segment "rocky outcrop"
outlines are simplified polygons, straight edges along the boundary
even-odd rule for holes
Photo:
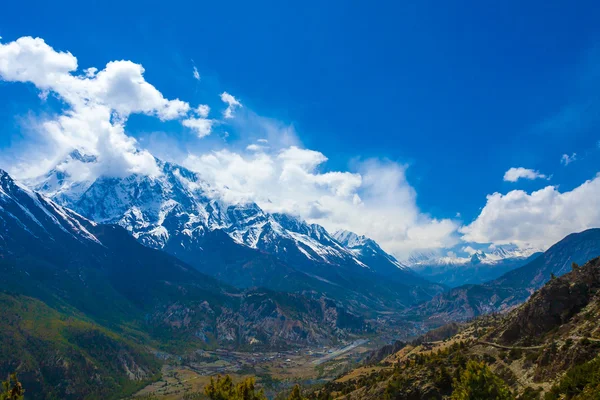
[[[502,341],[511,343],[544,334],[565,323],[587,305],[600,288],[600,258],[596,258],[582,267],[577,267],[565,276],[551,279],[548,283],[532,296],[528,302],[519,309],[517,313],[513,316],[501,337]]]

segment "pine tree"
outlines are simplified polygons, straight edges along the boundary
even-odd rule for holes
[[[304,399],[301,394],[300,386],[297,384],[296,384],[293,389],[289,397],[288,396],[288,400],[304,400]]]
[[[219,375],[216,380],[211,377],[210,383],[204,389],[206,395],[212,400],[267,400],[262,389],[258,391],[256,391],[254,378],[248,378],[235,385],[229,375],[222,377]]]
[[[24,400],[24,390],[21,383],[17,379],[16,373],[12,373],[7,380],[2,382],[2,392],[0,392],[0,400]]]

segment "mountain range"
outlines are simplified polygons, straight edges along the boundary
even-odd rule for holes
[[[149,348],[180,352],[195,348],[286,348],[303,344],[335,343],[354,334],[370,332],[371,327],[361,316],[351,313],[324,295],[307,297],[300,294],[271,291],[267,289],[237,289],[206,275],[167,253],[144,246],[119,225],[93,222],[14,181],[6,172],[0,170],[0,272],[3,278],[0,282],[0,298],[3,308],[0,330],[0,373],[5,375],[16,368],[33,392],[68,399],[80,398],[87,393],[111,393],[118,389],[120,393],[141,384],[158,372],[156,359],[148,356]]]
[[[65,165],[81,164],[89,169],[96,161],[95,157],[74,151],[46,174],[25,183],[57,202],[96,222],[121,225],[145,246],[165,251],[192,265],[200,271],[239,288],[259,286],[275,290],[311,293],[325,293],[358,311],[369,309],[402,309],[430,298],[444,290],[442,285],[432,283],[422,278],[379,247],[373,240],[350,233],[331,235],[320,225],[307,223],[299,217],[286,214],[264,212],[256,203],[227,203],[197,174],[176,164],[156,160],[161,172],[158,176],[133,174],[119,178],[102,177],[92,180],[79,179],[65,172]]]
[[[132,393],[159,374],[160,363],[151,353],[171,352],[177,354],[204,347],[256,351],[338,343],[382,330],[393,331],[392,323],[399,319],[421,331],[453,321],[464,321],[485,314],[508,311],[522,303],[547,282],[600,255],[600,228],[569,235],[543,253],[504,246],[483,251],[470,249],[466,257],[419,253],[402,262],[383,250],[373,239],[345,230],[329,233],[325,228],[289,214],[265,212],[256,202],[228,203],[196,173],[179,165],[155,159],[161,173],[154,176],[137,174],[89,179],[70,173],[74,166],[92,170],[97,158],[74,151],[44,175],[19,183],[0,169],[0,303],[4,310],[0,327],[0,375],[18,369],[30,392],[67,399]],[[453,336],[458,329],[456,324],[438,332]],[[397,344],[384,351],[399,351]]]
[[[505,311],[523,302],[534,292],[541,287],[553,277],[563,275],[571,270],[573,264],[582,264],[593,258],[600,256],[600,229],[595,228],[578,233],[571,234],[552,246],[545,252],[523,266],[512,270],[493,280],[477,285],[465,285],[457,287],[436,296],[431,300],[414,307],[409,313],[418,318],[439,324],[444,322],[466,320],[482,314]]]
[[[531,261],[541,254],[541,250],[532,248],[520,249],[515,246],[496,246],[490,249],[482,250],[469,249],[468,253],[461,249],[454,249],[465,253],[461,257],[451,251],[451,255],[441,256],[434,252],[420,252],[414,253],[404,262],[413,270],[429,280],[452,287],[460,286],[466,284],[479,284],[499,277],[509,271],[524,265]]]

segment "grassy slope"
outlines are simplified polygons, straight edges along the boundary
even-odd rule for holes
[[[118,391],[124,394],[132,393],[140,387],[157,378],[159,365],[152,355],[142,346],[111,331],[96,325],[75,312],[60,312],[31,297],[0,292],[0,307],[3,311],[0,322],[0,373],[3,377],[10,371],[18,371],[20,379],[28,391],[28,398],[37,398],[43,392],[45,398],[76,399],[82,398],[97,399],[111,398],[112,394]]]

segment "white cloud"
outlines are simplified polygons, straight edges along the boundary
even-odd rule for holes
[[[329,230],[346,229],[371,236],[385,248],[401,257],[408,255],[413,249],[435,249],[455,245],[458,239],[455,233],[458,227],[455,221],[445,219],[439,220],[424,214],[417,208],[415,192],[405,179],[405,166],[387,161],[369,160],[356,164],[356,172],[331,171],[327,172],[319,171],[328,158],[320,152],[293,146],[284,149],[247,153],[239,153],[223,150],[201,155],[189,155],[183,165],[200,173],[216,190],[219,197],[228,202],[238,202],[255,201],[264,209],[271,212],[286,212],[302,216],[310,222],[322,224]]]
[[[373,159],[355,163],[351,171],[326,171],[327,157],[320,152],[303,148],[293,126],[255,114],[250,110],[241,110],[242,104],[231,94],[224,92],[219,96],[227,106],[223,116],[234,130],[233,138],[242,137],[250,144],[245,152],[222,150],[187,156],[183,164],[201,173],[222,199],[230,202],[255,201],[268,212],[288,212],[323,225],[329,230],[346,229],[371,236],[385,248],[401,257],[416,249],[436,249],[450,247],[458,242],[458,223],[450,219],[436,219],[422,212],[417,205],[415,191],[406,179],[406,166],[389,161]],[[203,104],[192,110],[186,101],[165,98],[159,90],[145,80],[143,67],[130,61],[114,61],[99,69],[92,67],[79,71],[77,60],[71,53],[57,51],[40,39],[26,37],[0,46],[0,78],[5,81],[33,83],[42,93],[53,95],[65,103],[66,110],[59,115],[31,121],[27,127],[41,134],[32,149],[38,152],[35,164],[20,168],[21,177],[37,174],[73,148],[98,157],[98,163],[89,168],[78,162],[63,167],[80,178],[91,179],[101,174],[120,176],[137,173],[154,175],[158,173],[154,158],[148,151],[140,150],[137,141],[126,134],[125,127],[128,116],[137,113],[152,116],[162,120],[176,120],[202,137],[209,135],[214,124],[223,122],[207,119],[210,109]]]
[[[183,125],[195,131],[198,137],[201,138],[210,135],[214,121],[209,119],[203,118],[189,118],[182,121],[182,125]]]
[[[197,115],[203,118],[205,118],[209,115],[210,109],[209,105],[201,104],[194,110]]]
[[[31,82],[42,89],[50,89],[55,85],[64,79],[65,76],[77,69],[77,60],[70,52],[56,52],[50,47],[40,38],[23,37],[15,41],[4,44],[0,44],[0,72],[3,80],[19,82]]]
[[[98,69],[94,67],[91,67],[86,69],[85,68],[84,72],[87,77],[92,78],[95,76],[98,71]]]
[[[487,196],[487,203],[477,218],[470,224],[460,229],[463,234],[462,239],[468,242],[491,243],[498,245],[513,243],[522,248],[533,247],[546,248],[570,233],[600,226],[600,174],[572,190],[560,193],[556,187],[548,186],[530,194],[520,190],[513,190],[504,195],[499,193],[495,193]]]
[[[265,150],[269,148],[266,146],[255,144],[251,144],[246,147],[246,150],[254,152],[259,152]]]
[[[577,156],[576,153],[574,153],[570,156],[567,154],[563,154],[560,161],[564,166],[568,165],[573,162],[577,160]]]
[[[462,251],[470,255],[472,255],[478,252],[478,251],[471,246],[466,246],[462,248]]]
[[[200,75],[198,70],[195,65],[193,68],[193,75],[194,79],[197,79],[195,80],[200,81]]]
[[[222,101],[228,105],[227,109],[223,112],[223,116],[226,120],[227,119],[233,118],[233,114],[236,108],[241,107],[242,107],[242,104],[232,95],[226,92],[223,92],[220,96]]]
[[[93,67],[83,70],[83,74],[77,74],[78,64],[76,57],[68,52],[57,51],[48,45],[41,38],[23,37],[15,41],[0,45],[0,79],[11,82],[33,83],[41,92],[42,98],[52,93],[69,107],[60,115],[41,121],[34,121],[32,125],[44,138],[47,153],[53,153],[55,158],[63,155],[72,149],[77,148],[98,156],[95,174],[123,175],[134,172],[156,174],[158,170],[152,156],[148,152],[138,150],[136,140],[125,134],[125,123],[130,114],[139,113],[154,116],[164,121],[183,118],[189,111],[189,104],[178,99],[168,100],[152,85],[145,80],[143,67],[130,61],[111,61],[101,71]],[[44,161],[50,162],[53,157],[47,154]],[[35,164],[30,172],[39,169],[41,165]],[[27,175],[27,170],[21,169],[22,175]]]
[[[527,169],[522,167],[515,168],[513,167],[508,170],[504,175],[503,180],[510,182],[515,182],[522,178],[531,180],[540,178],[541,179],[548,179],[547,176],[537,171],[531,169]]]

